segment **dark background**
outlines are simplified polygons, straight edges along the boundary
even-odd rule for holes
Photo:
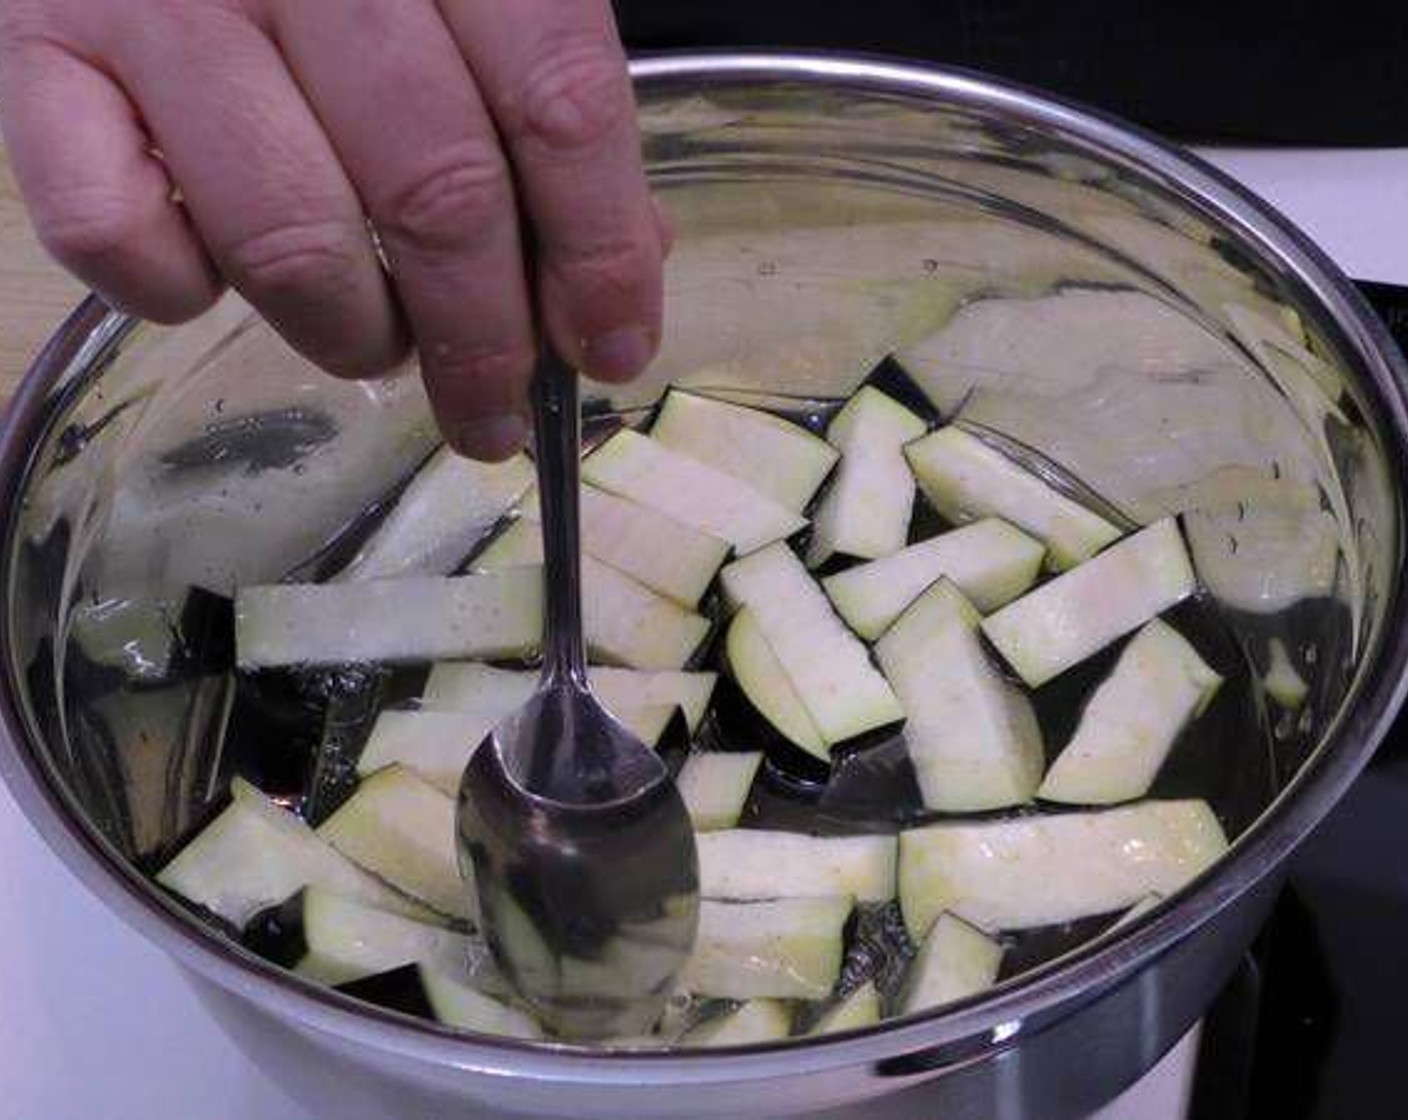
[[[623,34],[630,48],[641,51],[697,47],[796,47],[875,52],[948,63],[1013,79],[1095,105],[1181,139],[1291,144],[1408,144],[1408,3],[1332,2],[1175,3],[1163,0],[867,0],[615,0]]]

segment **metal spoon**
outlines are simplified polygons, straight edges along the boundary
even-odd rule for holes
[[[545,347],[534,379],[535,441],[545,563],[546,599],[543,670],[538,692],[476,748],[464,772],[458,801],[457,830],[461,869],[478,897],[481,926],[502,969],[546,1025],[567,1038],[599,1038],[640,1035],[655,1022],[694,943],[698,910],[697,858],[690,819],[662,760],[605,710],[589,689],[583,643],[579,550],[579,410],[576,374]]]

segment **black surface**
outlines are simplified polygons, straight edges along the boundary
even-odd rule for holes
[[[1198,1061],[1187,1120],[1239,1120],[1246,1117],[1250,1106],[1252,1065],[1263,997],[1263,972],[1257,957],[1250,953],[1203,1022]]]
[[[1366,297],[1403,350],[1408,353],[1408,287],[1376,282],[1359,281],[1357,286]]]
[[[1332,5],[1299,0],[1222,3],[1143,3],[1127,0],[868,0],[859,4],[817,0],[615,0],[627,45],[643,51],[692,47],[794,47],[879,52],[973,68],[1070,96],[1181,138],[1304,144],[1408,144],[1408,4],[1347,0]]]
[[[1266,935],[1266,984],[1248,1120],[1397,1120],[1408,1115],[1408,1058],[1404,1051],[1408,997],[1408,723],[1401,721],[1380,756],[1295,862],[1292,903],[1282,908]]]

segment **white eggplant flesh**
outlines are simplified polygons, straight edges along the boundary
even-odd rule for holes
[[[374,661],[399,662],[445,658],[511,658],[531,655],[540,645],[543,619],[542,569],[525,567],[458,577],[423,577],[324,584],[286,584],[254,585],[240,589],[235,597],[237,661],[243,669]]]
[[[741,555],[792,535],[807,524],[805,517],[736,477],[672,450],[650,438],[628,429],[617,433],[583,460],[582,473],[585,482],[653,509],[733,545]]]
[[[726,566],[722,578],[727,599],[752,611],[766,640],[823,739],[831,746],[904,718],[892,689],[870,660],[867,650],[837,617],[822,590],[785,544],[777,544]]]
[[[999,519],[987,519],[914,544],[890,556],[853,567],[823,579],[823,587],[837,610],[854,631],[867,640],[876,640],[904,611],[913,600],[940,577],[950,579],[981,611],[988,612],[1022,595],[1037,580],[1045,553],[1044,546],[1018,529]]]
[[[713,899],[746,900],[847,895],[862,903],[885,903],[895,897],[897,842],[893,835],[822,837],[774,830],[732,829],[700,834],[697,838],[701,897]]]
[[[1198,583],[1176,521],[1169,517],[1123,540],[1081,565],[985,618],[982,627],[989,640],[1029,686],[1037,688],[1195,593]]]
[[[908,445],[904,452],[925,497],[943,517],[958,525],[989,517],[999,517],[1046,543],[1049,565],[1061,571],[1078,565],[1123,536],[1119,527],[1070,498],[969,431],[950,425]]]
[[[772,413],[689,392],[673,390],[667,394],[649,435],[668,448],[742,480],[789,509],[802,511],[836,463],[837,453],[828,443],[802,427]]]
[[[921,937],[940,913],[948,911],[990,933],[1052,925],[1126,909],[1150,893],[1171,895],[1200,875],[1227,850],[1227,838],[1206,801],[1145,801],[1116,809],[1018,817],[1005,820],[939,824],[902,832],[899,851],[899,896],[906,924],[913,937]]]
[[[1147,794],[1180,734],[1209,704],[1223,681],[1189,642],[1168,624],[1156,619],[1145,626],[1123,650],[1113,670],[1088,700],[1074,735],[1048,771],[1038,794],[1043,800],[1073,804],[1104,805],[1133,800]]]
[[[817,568],[836,554],[872,560],[895,553],[905,548],[917,485],[904,456],[904,445],[924,435],[926,423],[892,398],[866,385],[843,407],[828,427],[828,439],[841,453],[841,459],[816,512],[806,559],[809,568]]]

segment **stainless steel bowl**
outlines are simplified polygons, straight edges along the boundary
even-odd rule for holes
[[[0,635],[0,770],[20,805],[56,852],[119,915],[183,964],[207,1004],[259,1063],[328,1116],[427,1118],[490,1114],[692,1117],[828,1112],[867,1101],[867,1115],[1066,1119],[1089,1112],[1145,1071],[1203,1012],[1260,925],[1288,855],[1335,803],[1378,743],[1401,699],[1408,633],[1400,584],[1404,460],[1408,445],[1403,362],[1341,274],[1281,217],[1209,167],[1133,128],[1011,86],[953,72],[841,57],[762,55],[663,56],[635,64],[651,173],[679,222],[665,351],[652,373],[609,403],[645,406],[670,379],[780,398],[842,396],[883,355],[898,348],[942,407],[1060,462],[1133,521],[1181,511],[1202,574],[1254,662],[1280,636],[1311,669],[1311,703],[1229,770],[1257,787],[1227,794],[1220,808],[1239,836],[1230,857],[1151,915],[973,1001],[854,1034],[742,1050],[629,1056],[457,1035],[318,990],[246,953],[163,898],[139,871],[215,798],[229,666],[215,642],[174,668],[141,645],[93,651],[82,604],[123,601],[160,625],[188,589],[285,575],[414,467],[434,438],[417,383],[337,384],[301,364],[232,296],[196,323],[174,330],[135,323],[85,303],[40,356],[10,414],[0,450],[0,576],[6,615]],[[996,299],[1025,300],[1021,332],[1000,331],[987,319]]]

